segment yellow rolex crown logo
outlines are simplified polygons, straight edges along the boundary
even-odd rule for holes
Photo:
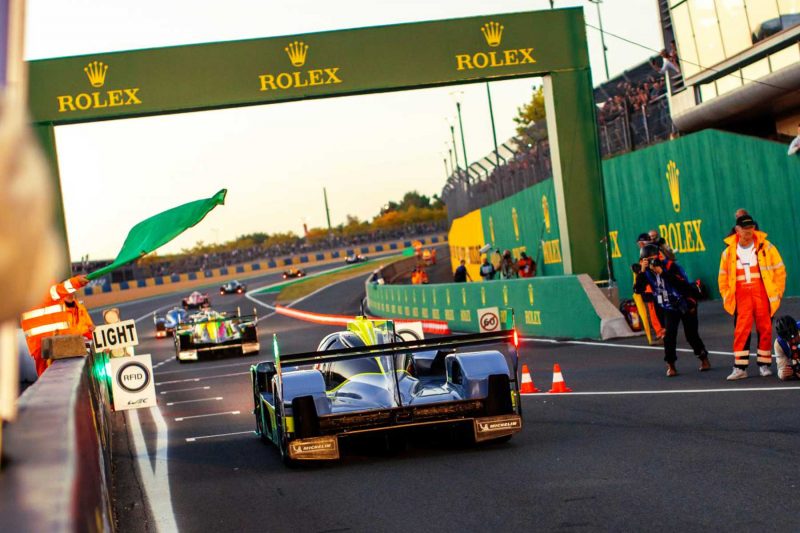
[[[84,69],[90,83],[94,87],[101,87],[104,85],[106,73],[109,67],[100,61],[92,61]]]
[[[504,27],[500,23],[494,22],[488,22],[482,26],[481,30],[485,38],[488,45],[492,47],[496,47],[500,45],[502,34]]]
[[[294,41],[287,46],[285,50],[293,66],[298,67],[303,66],[306,60],[307,51],[309,47],[305,43],[298,41]]]
[[[674,161],[670,160],[667,166],[667,171],[665,175],[668,182],[669,190],[673,208],[676,213],[680,211],[680,186],[679,181],[680,171]]]

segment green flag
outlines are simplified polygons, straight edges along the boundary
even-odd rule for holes
[[[113,263],[88,274],[87,278],[90,280],[98,278],[159,248],[202,220],[208,213],[218,205],[223,204],[227,190],[223,189],[210,198],[198,200],[175,207],[144,220],[135,225],[130,231],[118,255]]]

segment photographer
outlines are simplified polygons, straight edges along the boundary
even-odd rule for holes
[[[647,233],[651,243],[655,244],[659,249],[662,254],[668,259],[672,261],[676,259],[674,250],[672,249],[663,237],[661,237],[658,231],[654,229],[652,229]]]
[[[705,371],[710,369],[708,354],[698,332],[697,300],[699,296],[695,285],[689,281],[683,269],[674,261],[664,260],[657,245],[649,244],[642,249],[639,265],[634,264],[633,269],[636,274],[634,292],[642,295],[648,286],[652,289],[656,305],[662,309],[665,320],[664,359],[667,365],[666,377],[672,377],[677,375],[675,364],[677,358],[676,347],[678,325],[682,322],[686,338],[700,362],[699,371]]]
[[[780,318],[776,324],[776,331],[777,337],[774,343],[774,348],[779,379],[783,381],[800,379],[800,330],[798,327],[800,323],[792,317],[787,315]]]

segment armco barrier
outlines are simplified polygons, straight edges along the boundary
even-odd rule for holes
[[[19,532],[76,532],[114,531],[114,523],[111,507],[111,423],[105,391],[92,376],[92,359],[85,357],[56,360],[43,376],[20,397],[18,421],[7,426],[4,435],[4,467],[0,472],[0,530]]]
[[[371,313],[383,317],[413,319],[445,320],[453,331],[478,332],[478,310],[487,307],[513,308],[518,330],[525,335],[554,337],[602,339],[633,335],[621,314],[586,275],[488,281],[486,282],[425,285],[389,285],[367,284],[367,304]]]

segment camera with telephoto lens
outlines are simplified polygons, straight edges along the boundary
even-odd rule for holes
[[[664,266],[662,260],[658,258],[654,258],[649,260],[649,266],[650,268],[659,267],[663,267]]]

